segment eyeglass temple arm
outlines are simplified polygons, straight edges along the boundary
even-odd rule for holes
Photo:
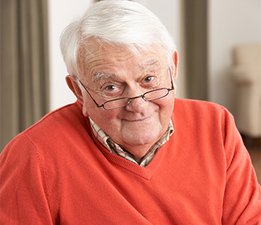
[[[99,106],[99,108],[104,106],[104,104],[101,104],[101,105],[96,102],[96,101],[92,96],[88,90],[85,86],[81,81],[79,78],[78,80],[81,85],[85,90],[96,105],[98,108]]]

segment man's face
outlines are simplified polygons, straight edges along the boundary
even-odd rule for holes
[[[79,62],[80,72],[80,79],[98,104],[102,104],[106,101],[117,98],[124,97],[133,97],[141,95],[145,92],[159,88],[171,88],[171,76],[175,80],[176,70],[176,62],[171,65],[172,70],[170,74],[170,66],[167,61],[166,52],[155,46],[148,50],[130,51],[127,47],[117,47],[106,44],[101,45],[103,46],[93,45],[86,50],[82,49],[80,52]],[[108,110],[97,107],[86,91],[82,90],[83,94],[82,105],[83,103],[83,114],[90,117],[98,126],[118,144],[128,151],[134,154],[143,156],[145,149],[148,149],[166,132],[174,106],[174,91],[170,91],[169,95],[161,99],[150,101],[146,101],[141,98],[137,98],[131,101],[131,103],[124,107]]]

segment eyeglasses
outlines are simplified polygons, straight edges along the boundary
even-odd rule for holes
[[[80,79],[78,79],[80,83],[85,90],[96,105],[98,108],[102,107],[106,110],[109,110],[124,107],[131,103],[134,99],[141,98],[145,101],[151,101],[159,99],[166,97],[169,93],[170,91],[174,90],[174,86],[173,81],[171,74],[171,70],[170,68],[168,69],[171,81],[171,88],[160,88],[152,90],[146,92],[141,95],[129,98],[127,97],[118,98],[109,100],[105,102],[102,104],[98,104],[94,98],[92,96],[85,85],[82,83]]]

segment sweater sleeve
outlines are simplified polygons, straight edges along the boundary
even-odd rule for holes
[[[251,161],[250,157],[243,143],[239,133],[235,125],[233,117],[226,110],[223,122],[224,121],[223,125],[224,131],[224,146],[225,152],[227,159],[227,167],[226,186],[224,195],[223,209],[223,213],[222,224],[231,225],[237,225],[241,224],[248,225],[261,225],[261,188],[258,183],[256,175],[253,167]]]
[[[30,225],[49,225],[53,224],[51,214],[49,209],[46,188],[43,165],[41,167],[41,157],[36,148],[25,135],[19,135],[4,149],[0,156],[0,224],[11,225],[19,225],[23,224]]]

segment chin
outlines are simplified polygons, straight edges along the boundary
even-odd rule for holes
[[[137,132],[127,133],[122,135],[122,138],[123,142],[129,145],[133,146],[150,145],[152,146],[160,137],[160,133],[158,132],[152,132],[154,133],[147,131],[149,132],[144,133],[144,132],[141,133]]]

